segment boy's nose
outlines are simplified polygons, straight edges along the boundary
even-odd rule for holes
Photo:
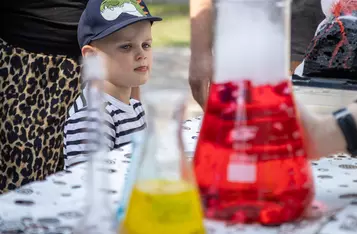
[[[139,50],[136,56],[136,60],[146,59],[146,56],[144,50],[140,50],[140,52]]]

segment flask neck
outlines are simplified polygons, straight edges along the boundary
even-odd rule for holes
[[[153,116],[153,121],[149,122],[150,125],[148,126],[149,138],[151,138],[151,143],[148,147],[156,150],[154,152],[146,151],[152,155],[147,155],[147,157],[154,157],[151,159],[157,163],[156,167],[159,177],[165,179],[175,180],[179,180],[181,176],[181,168],[180,168],[182,157],[182,153],[183,151],[181,141],[180,130],[180,126],[178,122],[173,119],[165,119]]]
[[[141,169],[141,179],[152,179],[175,180],[180,180],[182,177],[183,143],[182,145],[181,128],[182,121],[186,108],[186,92],[171,90],[167,91],[161,91],[153,92],[149,95],[144,95],[144,103],[147,114],[147,138],[143,155]]]

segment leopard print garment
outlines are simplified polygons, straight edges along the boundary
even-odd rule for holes
[[[63,169],[64,161],[62,153],[63,135],[63,126],[68,108],[80,93],[80,67],[76,61],[63,56],[52,56],[30,53],[22,49],[12,47],[0,38],[0,165],[0,194],[18,187],[32,181],[45,179],[46,176]]]

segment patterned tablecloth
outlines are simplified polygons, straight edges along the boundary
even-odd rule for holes
[[[86,164],[74,166],[69,170],[58,173],[49,177],[44,181],[34,182],[15,191],[0,196],[0,229],[0,233],[41,233],[45,234],[64,233],[72,233],[74,228],[85,213],[82,208],[86,197]],[[207,233],[225,234],[232,233],[246,233],[253,234],[257,233],[278,234],[348,234],[357,233],[357,160],[344,155],[335,155],[312,163],[316,186],[316,197],[311,209],[310,216],[296,223],[285,224],[278,227],[267,227],[256,225],[228,225],[221,223],[206,221]],[[122,187],[131,157],[131,150],[129,146],[114,154],[112,154],[107,162],[108,169],[109,187],[102,192],[109,194],[108,199],[114,209],[120,198]],[[195,146],[200,124],[200,117],[184,122],[184,135],[186,152],[188,157],[192,157]]]

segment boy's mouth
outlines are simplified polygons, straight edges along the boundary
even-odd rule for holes
[[[134,69],[136,72],[147,72],[148,70],[148,66],[141,66]]]

